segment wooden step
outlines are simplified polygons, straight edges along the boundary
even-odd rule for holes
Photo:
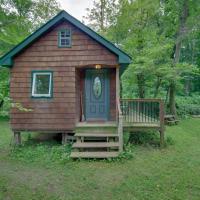
[[[71,152],[71,153],[70,157],[73,158],[109,158],[116,157],[120,154],[117,152]]]
[[[75,133],[75,135],[73,136],[78,137],[118,137],[118,134],[114,133],[116,134],[112,133]]]
[[[119,147],[119,143],[117,142],[77,142],[75,143],[74,143],[72,147],[75,148],[97,148],[112,147]]]

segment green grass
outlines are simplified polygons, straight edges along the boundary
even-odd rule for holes
[[[36,143],[27,141],[27,134],[24,135],[25,145],[19,148],[14,148],[9,145],[11,141],[11,132],[7,121],[0,122],[0,200],[91,200],[111,199],[118,200],[199,200],[200,194],[200,119],[188,119],[183,121],[177,126],[167,127],[166,136],[171,138],[173,145],[169,145],[162,150],[156,147],[149,145],[138,145],[133,148],[133,159],[110,162],[106,161],[73,161],[69,159],[69,146],[63,147],[56,143]]]

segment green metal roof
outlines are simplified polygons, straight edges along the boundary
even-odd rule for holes
[[[68,21],[88,35],[95,40],[104,46],[112,52],[118,56],[118,58],[119,64],[128,65],[131,61],[131,57],[123,51],[118,48],[112,43],[107,40],[101,36],[85,25],[63,10],[63,11],[60,12],[53,18],[46,23],[20,43],[3,56],[0,59],[0,65],[3,66],[12,67],[13,63],[13,57],[19,53],[38,38],[45,33],[53,26],[59,22],[59,21],[64,20]]]

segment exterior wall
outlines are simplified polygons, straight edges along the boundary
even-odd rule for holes
[[[23,112],[16,109],[12,109],[11,114],[11,126],[13,130],[50,131],[64,131],[73,130],[77,119],[77,110],[76,108],[79,103],[76,98],[76,94],[79,88],[76,85],[76,68],[91,66],[96,64],[100,64],[108,66],[112,65],[113,66],[118,64],[116,55],[115,55],[85,34],[69,23],[63,22],[36,41],[16,57],[14,59],[14,65],[11,71],[10,95],[14,102],[20,102],[25,108],[29,108],[33,110],[32,112]],[[31,72],[34,70],[48,70],[53,71],[53,98],[49,99],[42,99],[31,98]],[[70,27],[72,31],[72,48],[59,48],[57,45],[57,30],[68,27]]]

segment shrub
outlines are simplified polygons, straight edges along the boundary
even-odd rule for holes
[[[139,145],[152,145],[157,147],[160,146],[160,138],[158,133],[154,132],[138,132],[134,133],[131,133],[129,139],[128,143],[133,143]],[[167,136],[166,138],[165,136],[165,141],[164,145],[165,147],[169,145],[174,145],[174,143],[173,139],[169,136]]]
[[[200,115],[200,95],[192,95],[194,96],[182,97],[177,97],[177,114],[181,117],[185,117],[191,115]]]
[[[133,132],[135,133],[130,133],[129,140],[128,142],[130,143],[139,144],[151,144],[158,145],[159,143],[159,134],[158,134],[154,132]]]
[[[165,142],[165,146],[172,145],[176,144],[175,143],[173,139],[171,138],[173,137],[167,136]]]
[[[40,143],[32,141],[33,140],[29,140],[20,146],[13,146],[10,153],[10,158],[12,159],[21,161],[29,163],[42,161],[43,163],[48,165],[66,163],[69,159],[70,161],[71,146],[70,144],[66,145],[61,145],[55,142],[40,142]]]

